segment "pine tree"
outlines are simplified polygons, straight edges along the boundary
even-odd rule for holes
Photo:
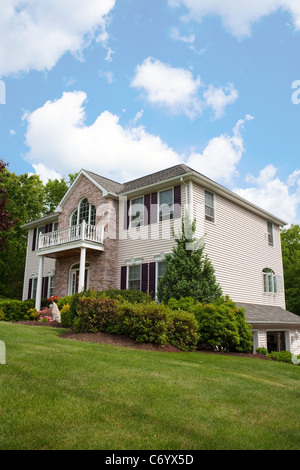
[[[187,216],[182,221],[181,231],[177,236],[173,233],[176,244],[173,250],[173,255],[166,255],[167,266],[165,274],[161,280],[158,289],[158,300],[162,302],[167,303],[171,297],[178,300],[182,297],[191,297],[202,303],[210,303],[215,301],[222,296],[222,291],[216,280],[214,269],[210,260],[204,253],[204,241],[195,239],[196,220],[192,224]]]

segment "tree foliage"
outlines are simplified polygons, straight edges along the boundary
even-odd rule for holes
[[[285,287],[286,305],[287,310],[299,315],[300,315],[300,225],[291,225],[290,228],[282,230],[281,235],[284,276]]]
[[[0,161],[0,248],[3,250],[6,242],[8,230],[12,228],[18,221],[17,219],[13,219],[11,214],[8,209],[7,198],[7,190],[4,184],[1,184],[3,180],[3,176],[5,169],[8,164],[1,160]]]
[[[182,221],[181,232],[177,236],[173,233],[177,245],[173,249],[173,255],[166,255],[167,266],[165,274],[161,280],[158,289],[158,298],[161,302],[168,303],[170,298],[180,299],[182,297],[191,297],[200,302],[208,303],[213,302],[222,296],[222,292],[220,287],[216,280],[214,269],[210,260],[204,253],[204,244],[195,239],[196,221],[191,223],[187,217]]]
[[[1,241],[5,234],[5,250],[1,249],[0,256],[0,298],[4,297],[17,299],[21,300],[26,256],[27,238],[27,232],[21,227],[25,223],[39,218],[53,211],[57,206],[69,187],[64,178],[61,180],[48,180],[45,186],[37,174],[31,174],[27,173],[18,175],[9,171],[6,164],[0,161],[0,226]],[[70,181],[75,180],[75,175],[69,175]],[[6,229],[2,228],[7,220]]]

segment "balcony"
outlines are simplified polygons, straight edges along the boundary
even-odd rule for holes
[[[87,224],[84,220],[82,224],[69,227],[68,228],[48,233],[41,233],[38,240],[37,251],[37,255],[44,255],[48,257],[56,258],[64,256],[70,256],[78,252],[80,248],[86,248],[90,250],[104,251],[104,226],[96,226]]]

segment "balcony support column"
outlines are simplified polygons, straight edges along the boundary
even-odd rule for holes
[[[38,276],[36,293],[35,306],[35,308],[39,311],[41,308],[42,287],[43,268],[44,266],[44,256],[40,256],[39,259],[39,265]]]
[[[81,247],[80,252],[80,262],[79,279],[78,292],[80,292],[84,291],[85,277],[85,273],[86,255],[86,249],[85,247]]]

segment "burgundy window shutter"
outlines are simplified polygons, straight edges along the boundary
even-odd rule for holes
[[[181,187],[180,185],[174,187],[174,218],[180,218],[181,216]]]
[[[148,263],[144,263],[146,264],[142,264],[142,284],[141,288],[142,292],[146,293],[148,290]]]
[[[37,228],[34,228],[33,236],[32,245],[32,251],[35,251],[36,247],[36,242],[37,232]]]
[[[150,194],[148,194],[144,196],[144,225],[149,225],[150,223],[150,205],[151,201],[150,198]]]
[[[47,298],[48,290],[48,277],[43,277],[42,280],[42,298]]]
[[[129,216],[130,204],[130,200],[126,200],[128,201],[124,202],[124,230],[127,230],[129,227]]]
[[[151,194],[151,224],[157,222],[157,192]]]
[[[32,289],[32,278],[29,279],[28,294],[28,299],[31,299]]]
[[[149,293],[153,296],[151,297],[155,297],[155,287],[156,281],[155,283],[156,275],[156,263],[154,262],[150,263],[149,264]]]
[[[121,290],[126,290],[127,270],[127,266],[122,266],[121,269]]]

